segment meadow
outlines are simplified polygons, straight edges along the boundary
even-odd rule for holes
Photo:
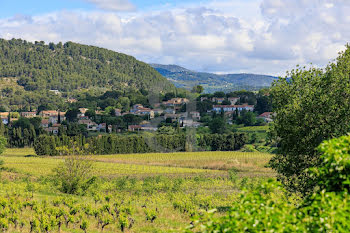
[[[93,165],[93,174],[96,178],[91,186],[78,195],[63,194],[53,176],[53,170],[64,161],[65,157],[37,157],[32,149],[7,149],[1,157],[4,162],[4,167],[0,184],[0,207],[2,202],[7,204],[8,211],[4,213],[0,210],[0,230],[7,232],[103,232],[183,232],[190,224],[194,217],[214,208],[219,210],[217,215],[222,215],[238,197],[242,189],[253,189],[266,179],[275,175],[270,169],[265,167],[272,155],[262,153],[226,152],[161,153],[117,155],[104,155],[84,156],[84,159],[91,161]]]

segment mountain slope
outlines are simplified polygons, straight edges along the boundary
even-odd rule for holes
[[[62,92],[67,92],[79,89],[105,88],[109,89],[113,88],[120,89],[131,88],[148,90],[156,84],[161,85],[163,90],[172,89],[173,85],[148,65],[135,59],[131,56],[92,46],[82,45],[71,42],[45,45],[44,42],[31,43],[21,40],[14,39],[9,41],[0,39],[0,78],[14,78],[18,79],[18,85],[23,86],[26,91],[33,91],[45,89],[56,89]]]
[[[189,70],[179,66],[171,65],[149,64],[154,68],[161,74],[166,77],[171,81],[178,87],[181,87],[189,89],[195,85],[199,84],[204,86],[206,92],[225,91],[230,91],[242,89],[255,90],[270,86],[273,81],[277,79],[276,77],[266,75],[248,74],[228,74],[220,75],[211,73],[197,72]]]

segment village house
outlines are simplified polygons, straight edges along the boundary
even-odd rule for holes
[[[65,120],[66,120],[65,113],[66,112],[62,112],[58,113],[57,111],[57,115],[53,115],[47,118],[49,119],[49,123],[54,124],[60,123]],[[58,115],[59,113],[60,117],[58,117]]]
[[[132,113],[136,112],[141,109],[144,108],[143,105],[139,104],[134,104],[136,105],[133,105],[132,109],[129,111]]]
[[[44,110],[46,111],[41,111],[39,114],[40,117],[44,118],[48,118],[52,116],[58,116],[58,111],[54,110]]]
[[[182,119],[180,122],[180,124],[184,127],[192,127],[196,128],[200,126],[200,123],[195,121],[192,119]]]
[[[143,108],[133,113],[136,115],[147,116],[145,115],[149,116],[150,119],[153,119],[155,115],[153,110],[152,110],[148,108]]]
[[[155,109],[153,110],[155,115],[157,114],[160,115],[165,111],[161,109]]]
[[[46,128],[48,128],[49,124],[49,120],[47,119],[42,119],[41,122],[41,127]]]
[[[121,110],[119,109],[115,109],[115,116],[118,116],[116,117],[121,116],[122,116]]]
[[[0,117],[3,118],[8,118],[9,112],[0,112]]]
[[[89,110],[86,108],[79,108],[80,113],[78,113],[78,117],[84,117],[86,112]]]
[[[106,131],[106,123],[102,123],[97,126],[97,131]],[[108,131],[111,132],[112,132],[112,125],[108,125]]]
[[[139,131],[143,128],[142,127],[141,125],[129,125],[128,127],[128,131],[132,132]]]
[[[73,98],[68,98],[65,102],[69,103],[73,104],[71,103],[77,103],[75,102],[79,101]]]
[[[265,112],[261,114],[256,118],[258,118],[262,119],[266,122],[272,122],[273,120],[273,114],[275,113],[269,112]]]
[[[241,99],[237,97],[229,97],[228,100],[231,104],[232,105],[236,105],[236,103]]]
[[[4,118],[2,117],[0,118],[2,123],[6,125],[8,125],[9,121],[8,123],[8,118]]]
[[[212,100],[212,102],[217,102],[215,103],[221,104],[225,99],[226,98],[213,97]]]
[[[78,120],[88,120],[90,118],[87,116],[80,116],[79,115]]]
[[[20,113],[21,117],[28,118],[33,118],[37,116],[36,113],[37,112],[22,112]]]
[[[190,115],[193,120],[195,120],[199,121],[201,117],[200,114],[200,112],[195,111],[191,111],[193,112],[190,112]]]
[[[51,92],[55,94],[56,95],[57,95],[61,94],[59,90],[49,90],[49,92]]]
[[[186,111],[185,113],[177,114],[165,114],[164,117],[165,121],[168,118],[172,119],[173,123],[175,121],[179,121],[180,123],[180,121],[188,118],[188,114]]]
[[[90,131],[97,131],[98,125],[94,122],[89,119],[84,119],[86,120],[78,120],[78,124],[85,125],[86,125],[87,130]]]
[[[214,104],[212,112],[213,111],[217,112],[215,113],[220,113],[221,111],[228,112],[233,112],[237,110],[240,112],[244,110],[249,111],[254,111],[254,105],[249,105],[245,104],[243,105],[215,105]]]
[[[158,128],[157,127],[146,125],[148,126],[141,126],[141,130],[144,131],[154,132],[158,130]]]
[[[44,128],[44,130],[50,134],[57,135],[59,131],[59,127],[55,127],[51,126],[53,127]]]
[[[209,99],[207,98],[209,97],[202,97],[200,98],[201,102],[202,102]]]
[[[174,109],[168,108],[163,111],[165,114],[175,114],[176,112]]]
[[[184,104],[188,103],[189,101],[188,99],[184,98],[173,98],[173,99],[166,101],[163,102],[163,105],[167,107],[175,107],[179,108],[180,107]]]
[[[154,126],[148,121],[144,121],[139,124],[141,126],[141,130],[144,131],[148,131],[152,132],[153,131],[157,131],[158,129],[158,128]]]

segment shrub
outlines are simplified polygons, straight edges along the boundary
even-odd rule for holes
[[[322,153],[321,159],[322,161],[321,166],[310,169],[310,174],[316,181],[320,190],[324,190],[328,192],[350,192],[350,135],[323,142],[318,148],[318,151]]]
[[[70,194],[83,194],[95,180],[95,177],[92,176],[93,168],[92,162],[81,157],[70,157],[65,159],[65,161],[61,164],[54,170],[55,174],[54,176],[56,181],[58,182],[60,191]]]

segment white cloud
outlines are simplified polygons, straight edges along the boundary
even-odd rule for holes
[[[298,64],[303,65],[311,63],[319,66],[323,66],[336,57],[338,52],[344,49],[350,34],[348,27],[350,20],[350,1],[342,0],[243,0],[239,1],[215,0],[206,6],[195,5],[174,9],[165,9],[155,12],[136,12],[129,14],[118,14],[111,12],[97,12],[65,11],[30,17],[26,16],[17,16],[10,19],[0,19],[0,36],[9,39],[13,37],[26,39],[32,41],[37,40],[52,41],[56,42],[69,40],[87,44],[96,45],[132,55],[141,60],[147,62],[168,64],[174,63],[196,70],[215,72],[248,72],[272,74],[283,74]],[[246,15],[242,13],[245,8],[249,8]]]
[[[117,11],[131,11],[135,10],[135,6],[128,0],[83,0],[93,4],[94,4],[99,8],[104,10]]]

